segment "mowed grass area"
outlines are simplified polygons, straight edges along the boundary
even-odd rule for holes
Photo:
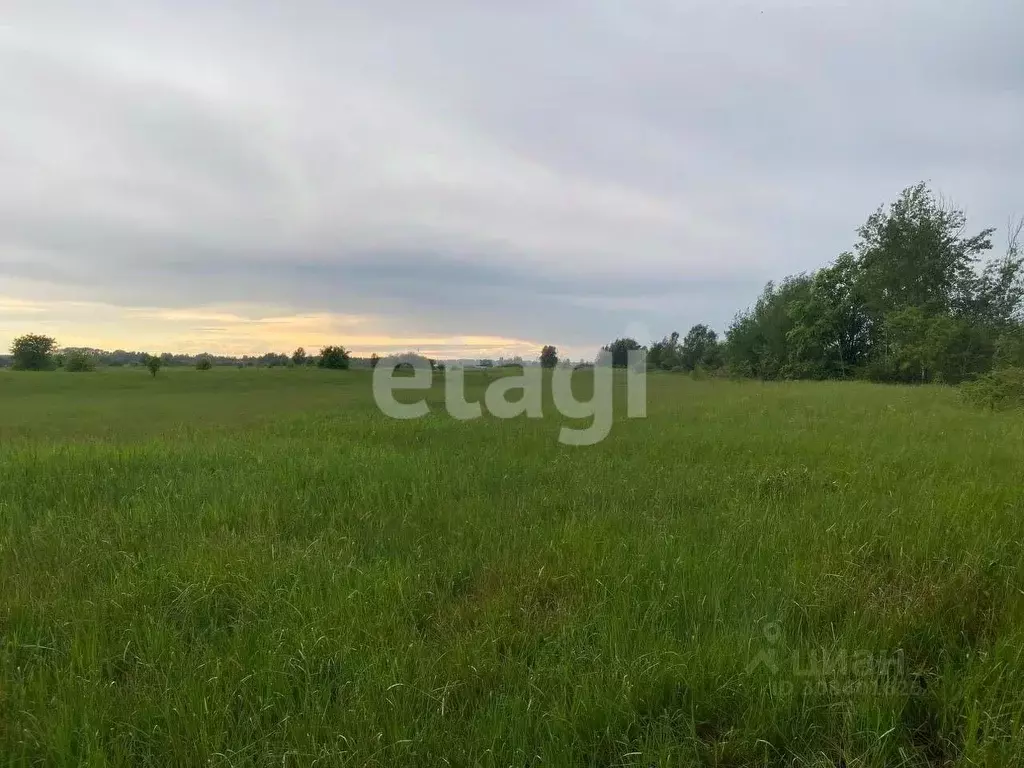
[[[212,371],[123,369],[84,374],[0,372],[0,754],[5,765],[228,766],[874,766],[1011,765],[1024,763],[1024,416],[967,410],[952,390],[843,383],[705,382],[668,374],[648,378],[648,419],[627,420],[623,409],[606,441],[588,448],[557,443],[562,418],[456,421],[443,414],[441,380],[429,395],[435,412],[420,421],[394,421],[376,410],[367,372],[216,369]]]

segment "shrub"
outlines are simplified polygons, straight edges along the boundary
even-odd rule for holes
[[[212,367],[212,361],[209,357],[205,356],[201,356],[196,363],[196,369],[202,371],[210,370]]]
[[[89,372],[95,370],[95,364],[92,358],[84,352],[80,351],[72,351],[65,356],[64,365],[64,369],[69,372]]]
[[[1009,367],[996,370],[960,385],[960,394],[964,401],[972,405],[993,410],[1002,410],[1024,407],[1024,368],[1016,367]]]
[[[327,346],[322,349],[317,362],[317,365],[322,368],[333,369],[345,369],[349,368],[350,356],[347,350],[341,346]]]
[[[14,340],[11,348],[12,358],[12,367],[16,370],[52,370],[57,365],[54,353],[56,349],[56,341],[51,337],[35,334],[27,334]]]

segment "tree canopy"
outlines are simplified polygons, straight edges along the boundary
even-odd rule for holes
[[[326,346],[321,349],[320,355],[318,361],[318,366],[322,368],[331,369],[345,369],[349,368],[350,360],[350,356],[347,350],[341,346]]]
[[[1019,356],[1024,289],[1019,237],[1022,225],[1011,226],[1005,254],[984,262],[981,256],[992,249],[992,227],[968,235],[966,215],[920,183],[905,189],[889,207],[877,209],[858,230],[859,239],[853,251],[841,254],[833,263],[812,273],[788,277],[777,285],[770,283],[752,308],[737,315],[726,335],[726,358],[735,373],[763,378],[843,378],[857,375],[880,381],[962,381]]]
[[[540,355],[540,363],[542,367],[549,368],[553,368],[557,366],[559,360],[556,347],[551,345],[547,345],[542,348]]]
[[[26,334],[15,339],[11,347],[13,367],[18,370],[29,370],[36,371],[51,370],[56,367],[55,354],[57,343],[52,337],[38,334]]]

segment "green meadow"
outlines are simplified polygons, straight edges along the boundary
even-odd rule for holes
[[[441,377],[429,394],[432,414],[412,422],[388,419],[374,405],[368,372],[283,369],[146,370],[126,367],[83,374],[0,372],[0,760],[11,766],[973,766],[1024,765],[1024,415],[967,409],[952,388],[837,382],[704,381],[670,373],[649,375],[647,418],[627,419],[621,408],[608,439],[587,448],[559,444],[560,417],[457,421],[444,414]],[[474,373],[470,393],[480,398],[488,379]]]

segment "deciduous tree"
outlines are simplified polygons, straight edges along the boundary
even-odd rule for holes
[[[552,345],[547,345],[542,348],[540,355],[540,363],[543,368],[553,368],[557,366],[558,362],[558,356],[556,347]]]
[[[318,364],[319,367],[329,369],[349,369],[350,356],[347,350],[341,346],[327,346],[321,349]]]
[[[36,371],[51,370],[56,367],[54,355],[57,345],[55,340],[48,336],[37,334],[26,334],[15,339],[11,347],[13,366],[16,370],[31,370]]]

